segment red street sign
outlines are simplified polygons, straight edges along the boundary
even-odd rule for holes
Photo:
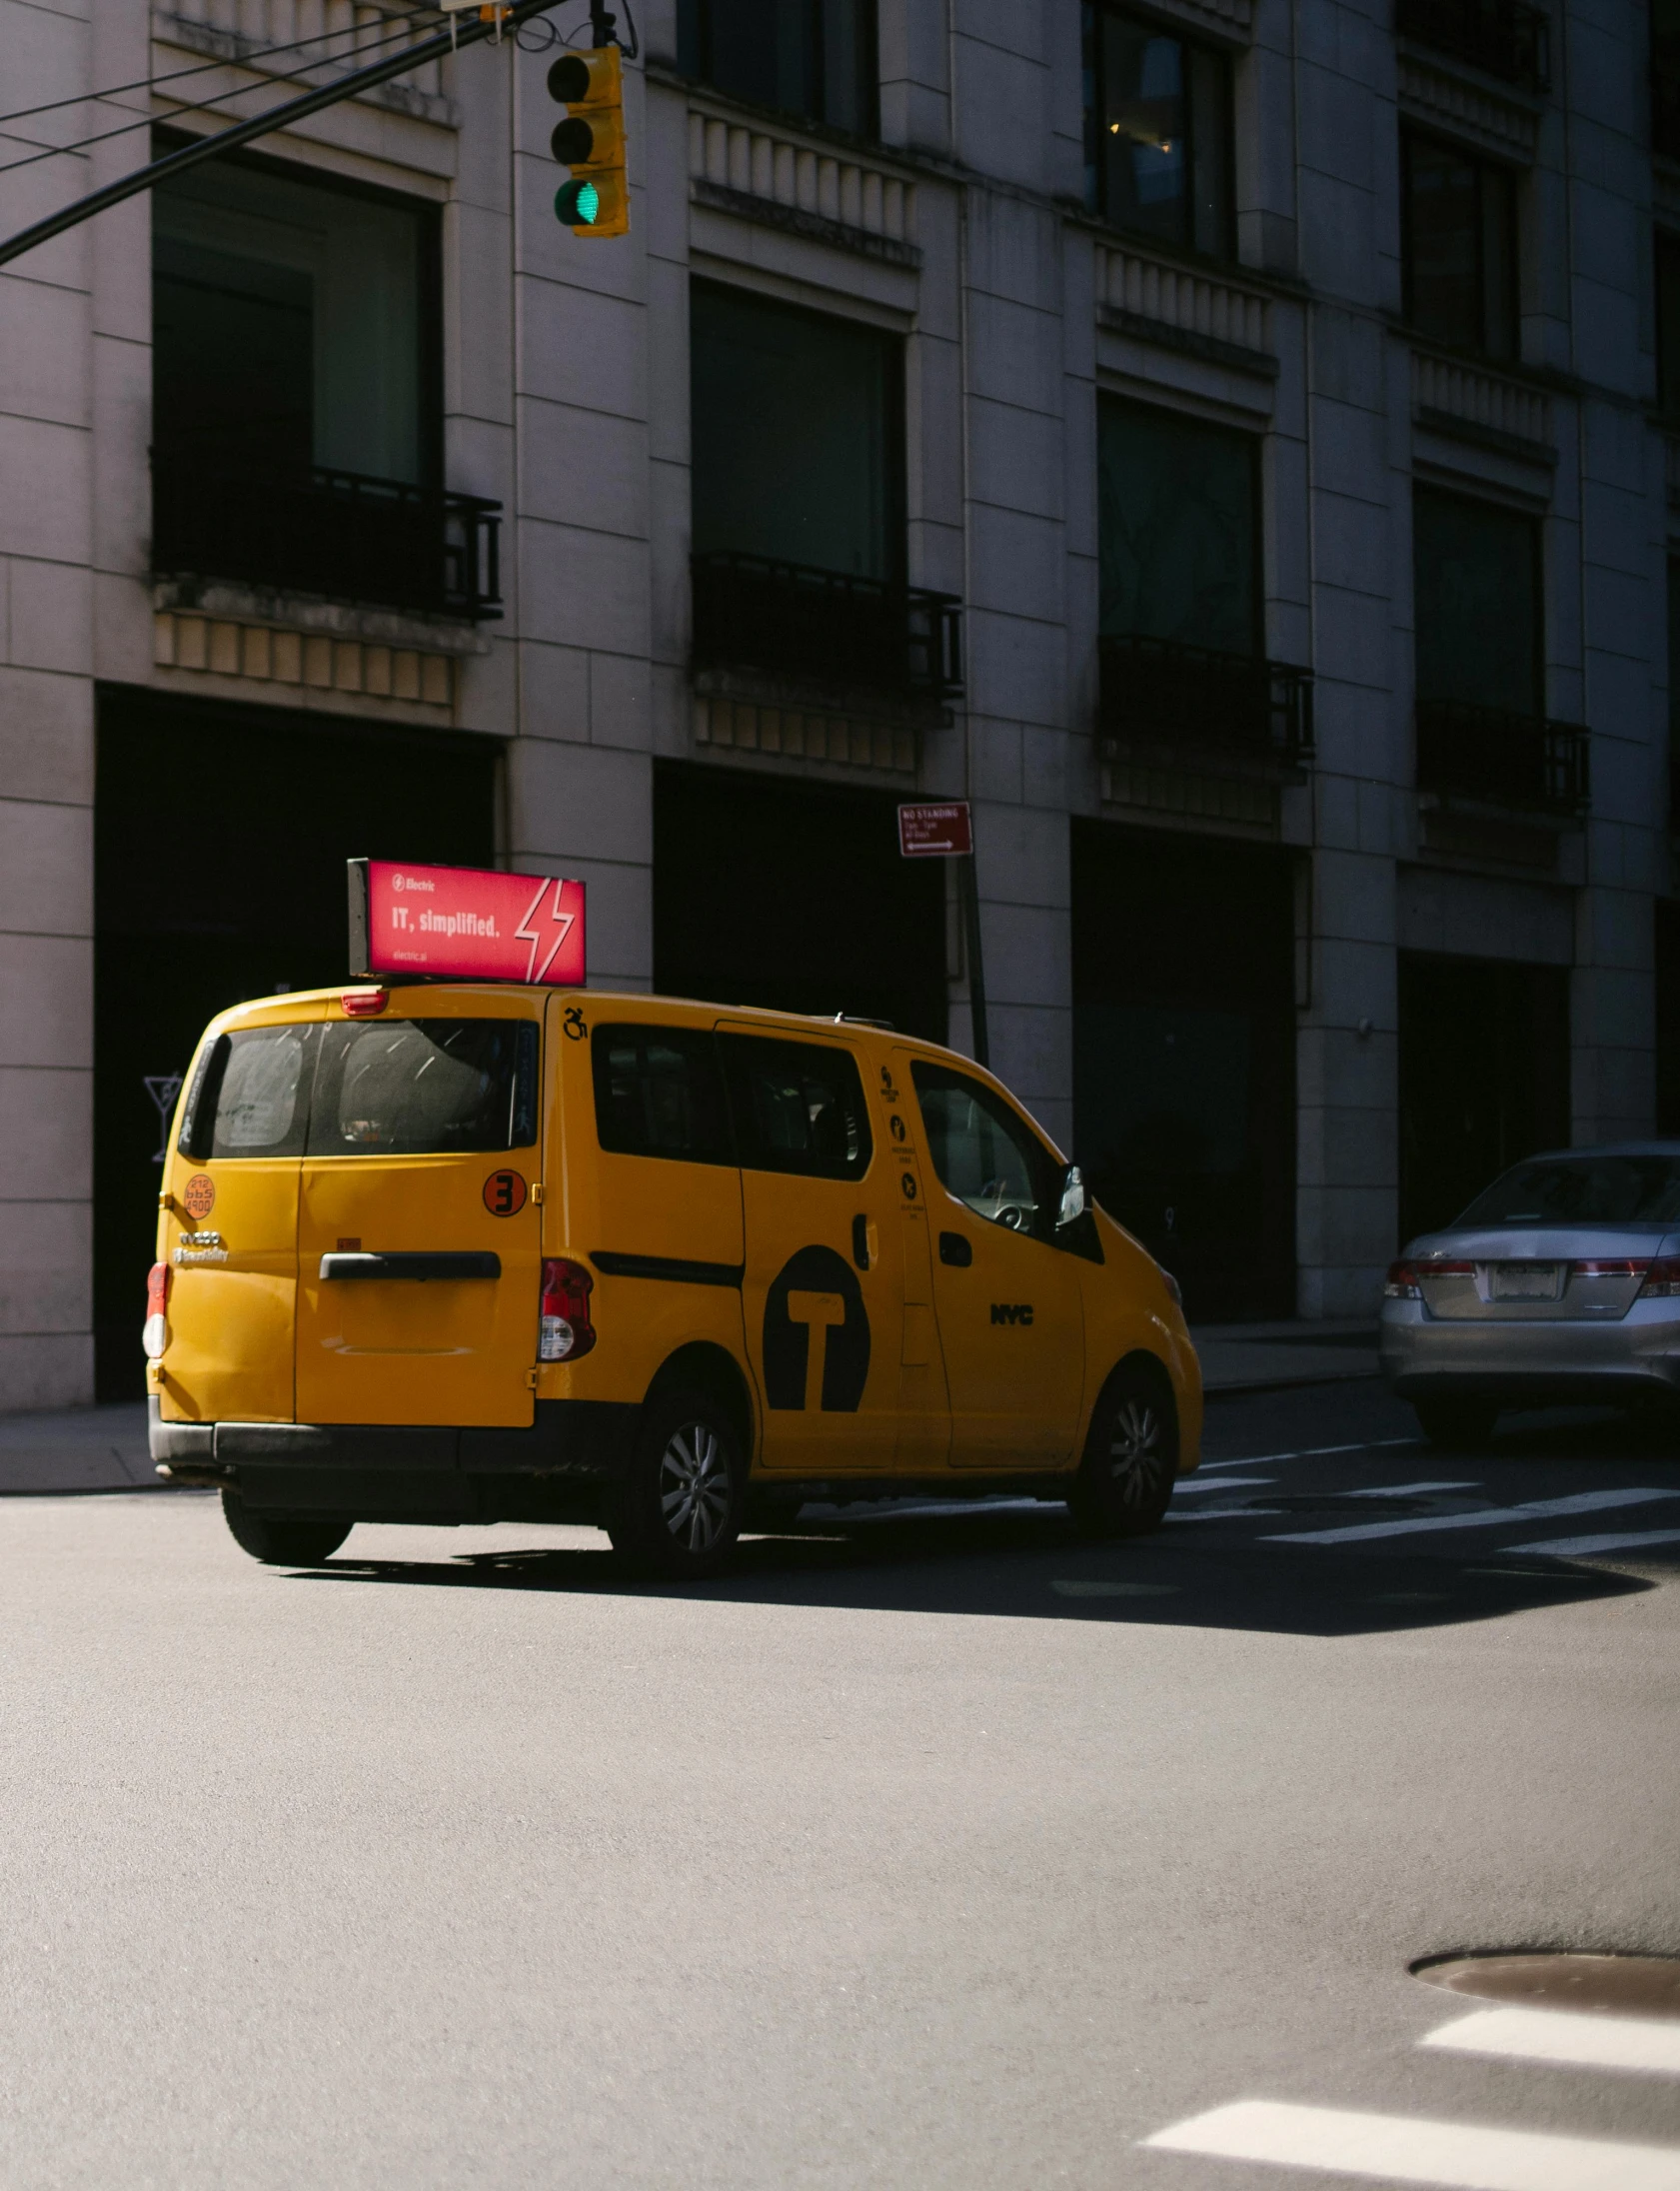
[[[969,803],[965,801],[940,804],[904,804],[897,808],[900,851],[904,857],[970,855],[973,850]]]
[[[365,976],[411,974],[568,987],[586,984],[585,885],[576,880],[355,859],[349,863],[351,973]]]

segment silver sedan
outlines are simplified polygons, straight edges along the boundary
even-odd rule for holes
[[[1417,1236],[1388,1271],[1380,1319],[1380,1361],[1394,1392],[1412,1402],[1425,1432],[1440,1443],[1471,1443],[1489,1434],[1500,1409],[1583,1401],[1629,1404],[1680,1395],[1680,1141],[1649,1141],[1553,1152],[1524,1160],[1495,1181],[1446,1229]]]

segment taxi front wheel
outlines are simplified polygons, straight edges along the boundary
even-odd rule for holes
[[[260,1512],[251,1510],[237,1490],[224,1489],[221,1495],[224,1516],[232,1536],[242,1549],[262,1563],[289,1566],[317,1566],[341,1546],[354,1522],[331,1515],[297,1512]]]
[[[1085,1535],[1108,1538],[1145,1534],[1160,1526],[1177,1474],[1177,1440],[1174,1414],[1158,1379],[1143,1368],[1122,1368],[1113,1376],[1097,1405],[1083,1460],[1069,1502],[1075,1521]]]
[[[700,1579],[723,1565],[742,1528],[747,1474],[736,1431],[726,1410],[702,1390],[676,1388],[652,1394],[646,1406],[630,1465],[610,1495],[605,1521],[615,1551],[634,1565],[674,1579]]]

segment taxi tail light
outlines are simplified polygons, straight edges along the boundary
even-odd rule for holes
[[[151,1359],[159,1359],[165,1350],[168,1338],[167,1313],[170,1268],[167,1263],[159,1262],[151,1266],[147,1279],[146,1314],[142,1339],[144,1353]]]
[[[538,1358],[543,1362],[575,1359],[592,1349],[597,1336],[591,1317],[592,1274],[583,1265],[568,1259],[544,1259],[542,1269]]]
[[[1669,1297],[1680,1296],[1680,1256],[1656,1257],[1647,1269],[1637,1297]]]

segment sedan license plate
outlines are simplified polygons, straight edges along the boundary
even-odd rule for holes
[[[1489,1265],[1489,1298],[1496,1301],[1506,1300],[1555,1301],[1561,1296],[1564,1267],[1561,1263],[1522,1261]]]

